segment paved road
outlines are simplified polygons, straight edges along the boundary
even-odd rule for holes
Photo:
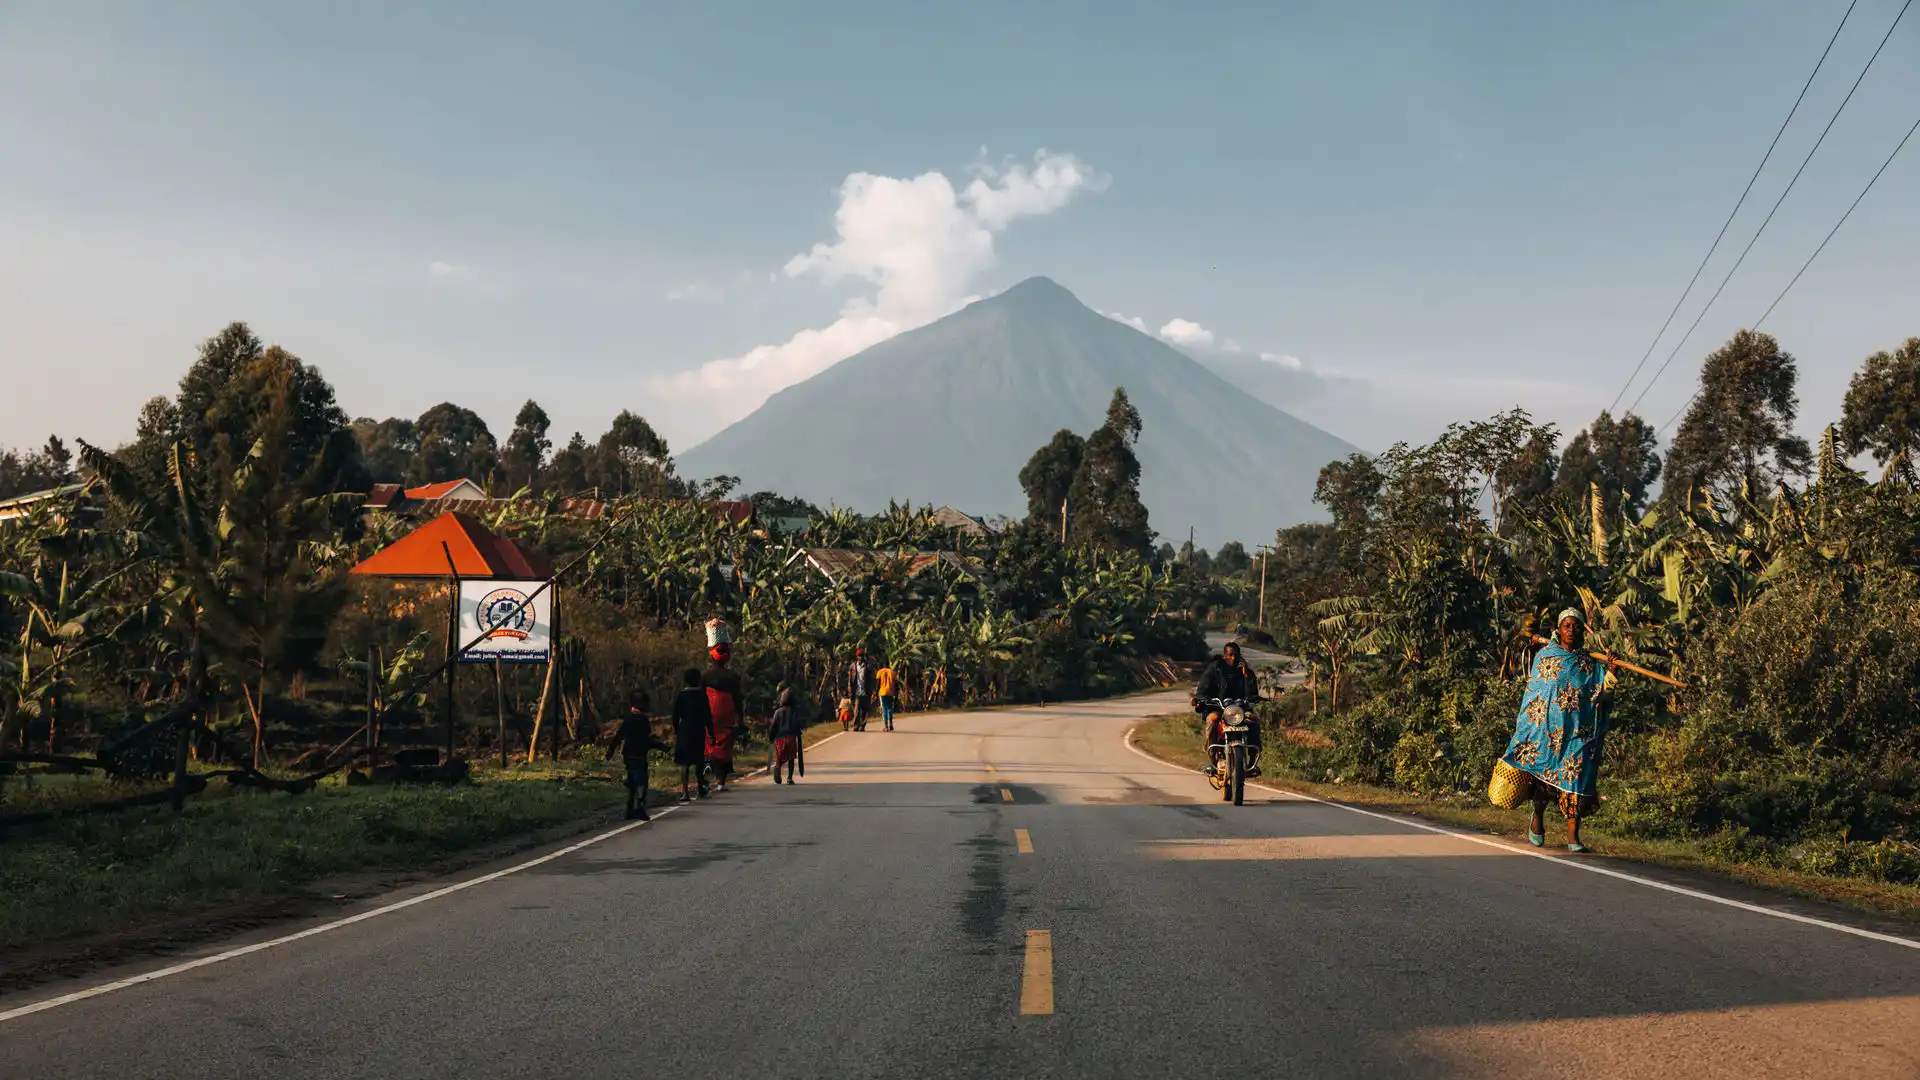
[[[759,782],[521,872],[299,941],[0,1023],[0,1076],[12,1078],[667,1077],[1679,1077],[1920,1078],[1920,951],[1722,905],[1310,801],[1272,797],[1225,807],[1197,776],[1142,758],[1121,743],[1132,719],[1181,704],[1164,695],[1084,706],[902,718],[899,732],[845,735],[809,753],[810,776],[792,789]],[[0,1002],[0,1014],[53,991]]]

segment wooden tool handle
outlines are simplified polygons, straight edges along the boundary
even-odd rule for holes
[[[1602,651],[1590,651],[1590,655],[1603,662],[1679,688],[1686,688],[1687,684],[1673,678],[1620,659],[1610,653]],[[1550,640],[1539,635],[1532,635],[1533,643],[1541,645],[1550,644]]]

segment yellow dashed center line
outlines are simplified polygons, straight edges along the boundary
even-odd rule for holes
[[[1010,789],[1001,787],[1000,792],[1003,802],[1009,803],[1013,802],[1013,794]]]
[[[1023,828],[1014,830],[1016,846],[1019,854],[1033,854],[1034,850],[1029,831]]]
[[[1020,1014],[1025,1015],[1051,1015],[1054,1011],[1052,944],[1050,930],[1027,930],[1026,935],[1026,947],[1020,1001]]]

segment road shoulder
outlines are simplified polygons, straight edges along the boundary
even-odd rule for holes
[[[1669,886],[1712,894],[1734,902],[1910,940],[1920,931],[1920,888],[1852,879],[1839,879],[1724,862],[1681,844],[1657,844],[1617,837],[1595,830],[1587,839],[1597,853],[1576,858]],[[1357,784],[1332,784],[1269,776],[1259,786],[1351,809],[1430,823],[1464,834],[1500,839],[1524,854],[1534,852],[1525,842],[1526,813],[1467,803],[1442,803],[1405,792]],[[1128,747],[1171,766],[1197,771],[1204,765],[1203,753],[1193,737],[1188,716],[1170,715],[1141,721],[1126,732]]]

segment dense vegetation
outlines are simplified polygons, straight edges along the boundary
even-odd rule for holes
[[[470,410],[441,403],[416,420],[349,420],[318,370],[236,323],[206,342],[173,396],[146,405],[134,441],[111,452],[82,443],[77,463],[56,459],[61,446],[4,463],[38,485],[84,477],[87,506],[56,498],[0,528],[0,632],[11,645],[0,659],[0,752],[50,759],[96,753],[126,777],[178,773],[188,758],[270,771],[324,763],[361,729],[371,688],[388,746],[438,741],[439,689],[423,682],[445,654],[447,585],[349,579],[347,568],[420,523],[414,517],[364,508],[371,484],[472,477],[519,496],[486,504],[484,524],[570,570],[559,583],[563,640],[551,688],[537,671],[465,672],[458,691],[459,739],[468,749],[493,749],[497,702],[510,714],[506,743],[523,750],[544,693],[554,730],[581,741],[637,687],[665,699],[682,668],[705,660],[698,624],[717,614],[737,627],[752,716],[765,716],[778,685],[797,686],[814,710],[827,710],[856,643],[900,668],[911,704],[1073,697],[1136,685],[1150,656],[1199,657],[1199,632],[1173,610],[1172,582],[1146,549],[1145,511],[1117,522],[1096,515],[1064,546],[1055,523],[1010,524],[1002,530],[954,529],[925,510],[897,506],[877,515],[827,514],[769,492],[755,495],[762,521],[736,522],[702,502],[727,495],[734,481],[678,478],[666,444],[641,417],[623,411],[595,444],[577,436],[553,453],[544,411],[529,401],[503,445]],[[1092,438],[1091,498],[1138,509],[1137,416],[1118,393],[1112,421]],[[802,547],[886,552],[828,577],[803,557]],[[801,537],[768,524],[789,514],[812,519]],[[604,502],[604,513],[588,517],[566,499],[586,494]],[[912,561],[906,555],[939,551],[958,556]]]
[[[1479,792],[1509,737],[1534,638],[1564,606],[1582,608],[1593,627],[1590,643],[1685,682],[1682,691],[1635,675],[1622,676],[1606,752],[1600,824],[1627,835],[1707,841],[1730,855],[1804,869],[1920,883],[1920,502],[1913,463],[1920,446],[1920,338],[1869,359],[1847,394],[1845,414],[1814,447],[1794,436],[1796,364],[1770,336],[1743,331],[1712,356],[1663,462],[1652,427],[1636,416],[1600,416],[1555,454],[1559,433],[1518,411],[1450,429],[1435,442],[1329,464],[1316,492],[1333,522],[1281,529],[1267,558],[1267,623],[1312,668],[1312,685],[1283,701],[1285,711],[1332,738],[1332,748],[1289,747],[1290,765],[1318,779],[1340,777],[1442,795]],[[1247,610],[1252,567],[1236,549],[1234,573],[1216,576],[1214,602]],[[1881,475],[1869,480],[1847,462],[1871,452]]]

